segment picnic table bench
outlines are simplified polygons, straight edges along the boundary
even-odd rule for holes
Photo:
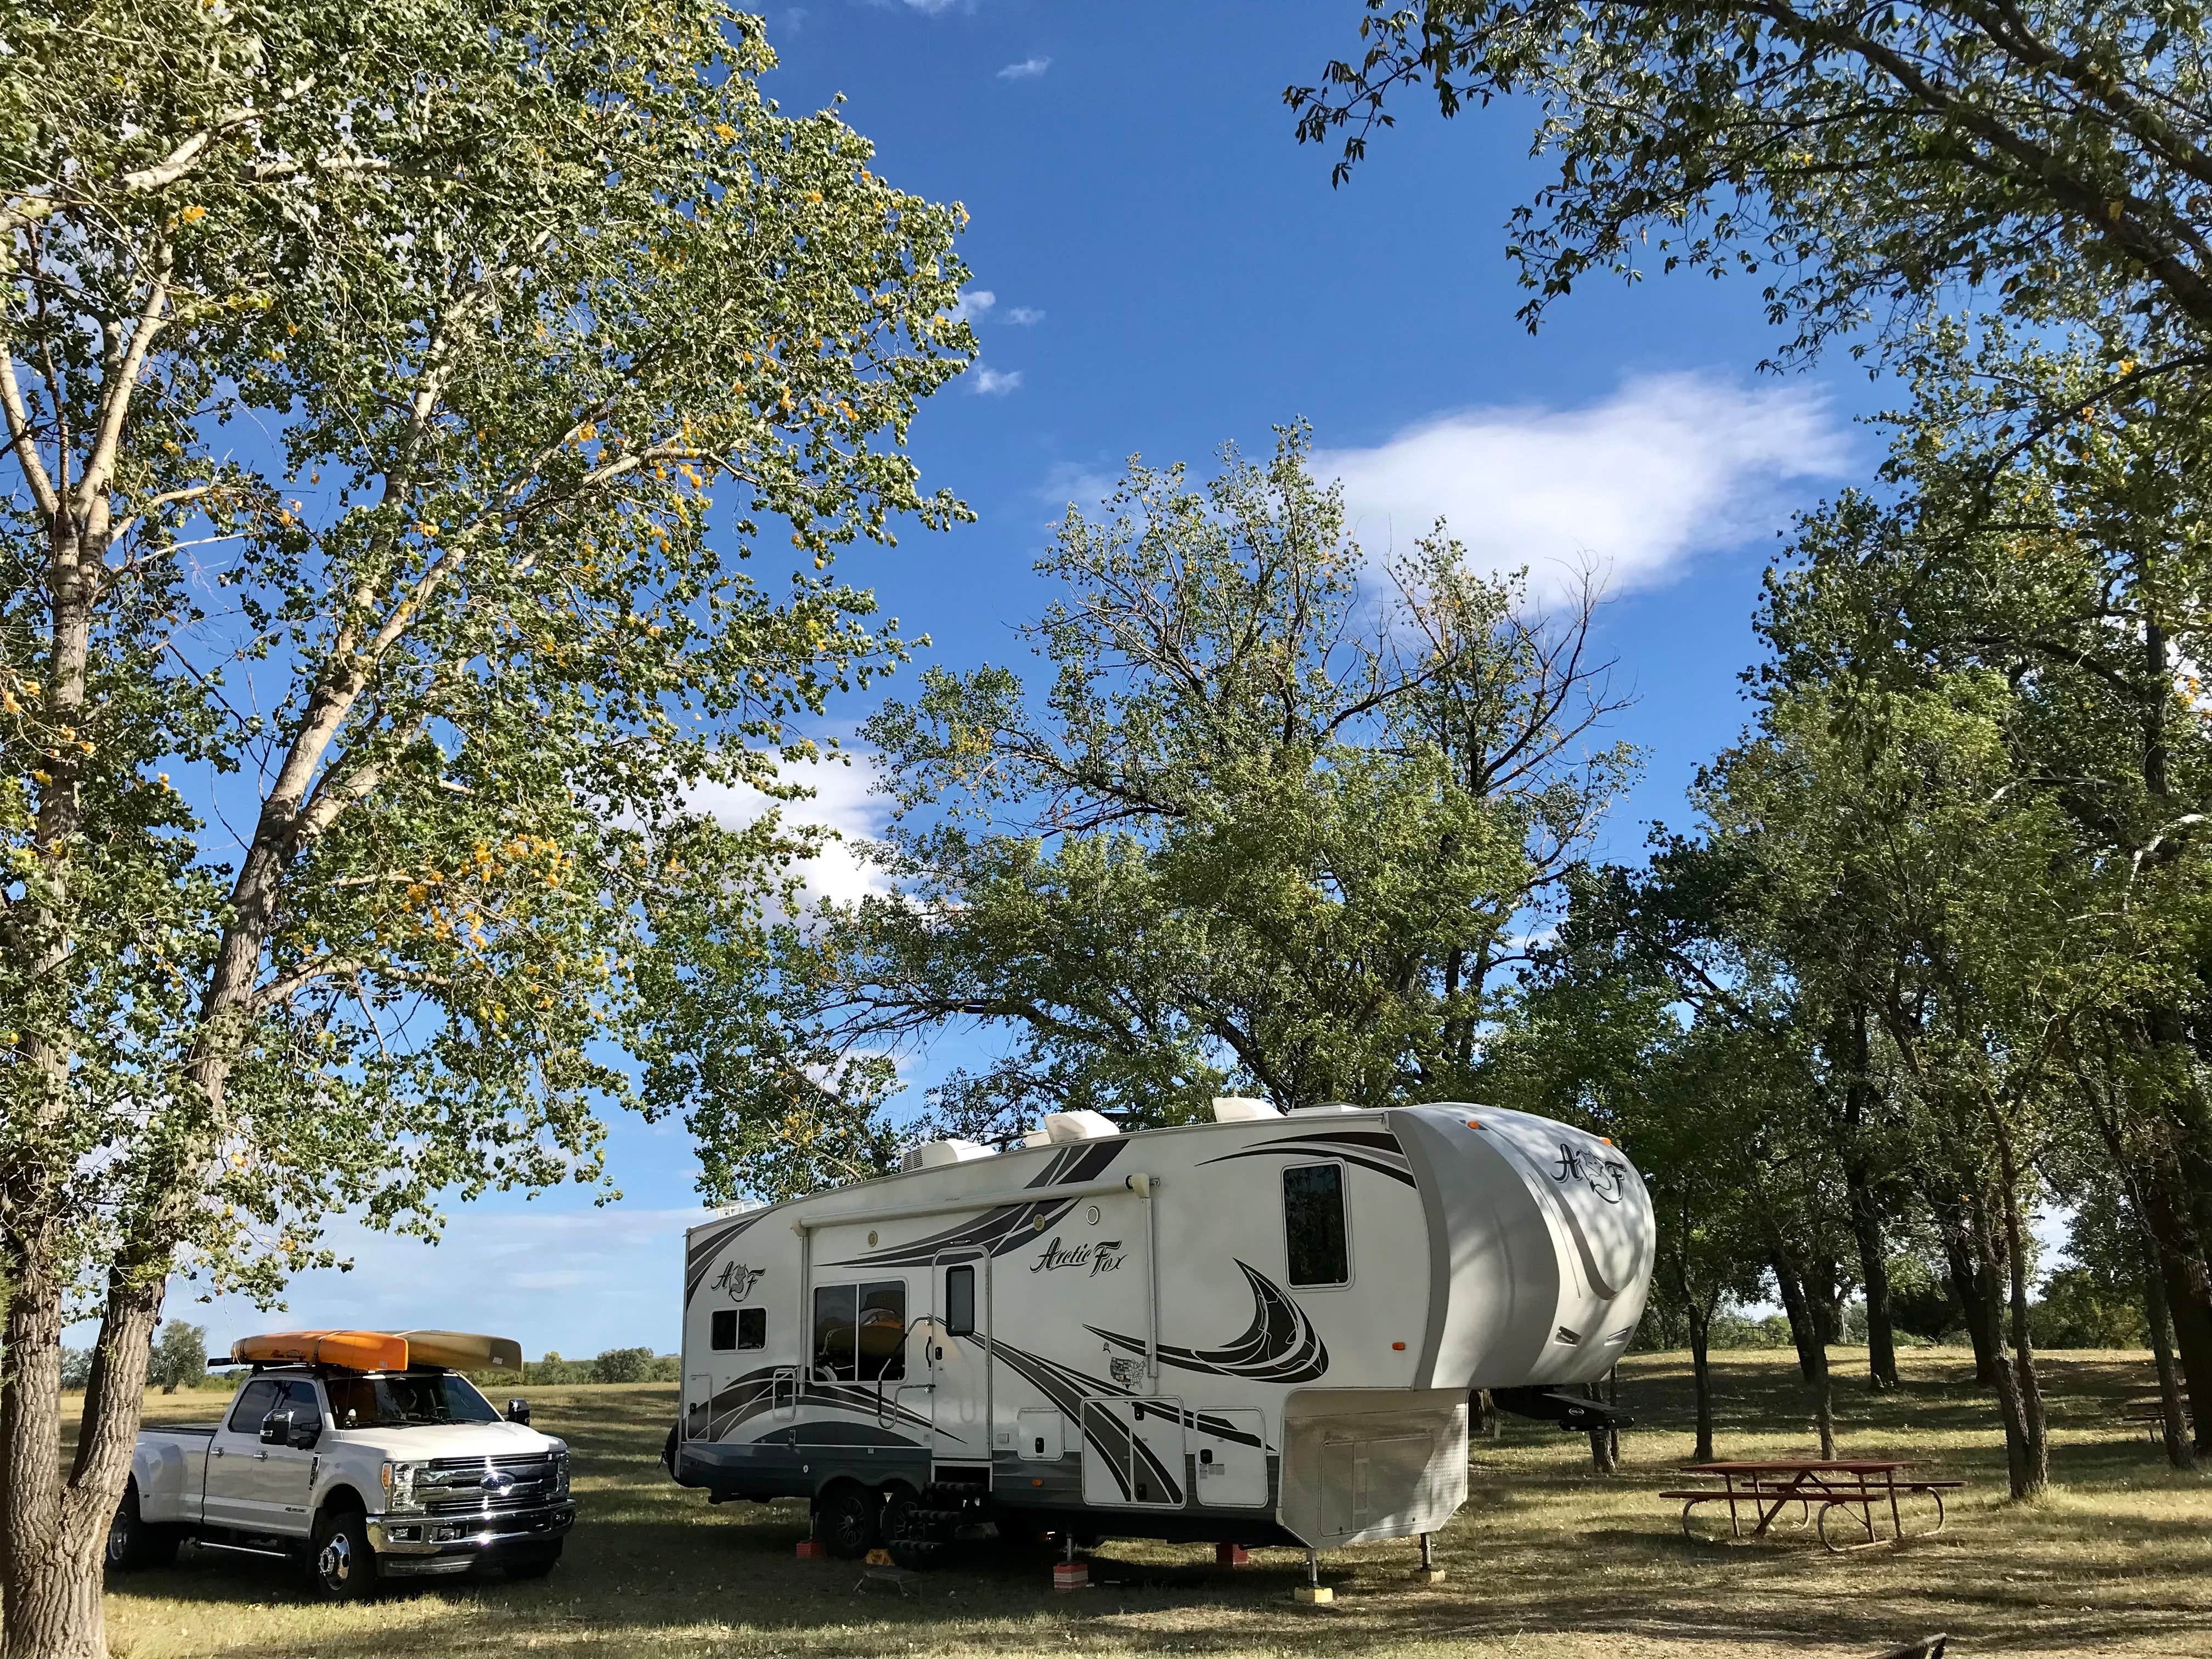
[[[1777,1458],[1718,1462],[1682,1466],[1680,1473],[1717,1478],[1721,1485],[1660,1493],[1662,1498],[1683,1502],[1681,1522],[1686,1536],[1695,1539],[1692,1515],[1701,1504],[1726,1504],[1733,1537],[1744,1537],[1739,1506],[1747,1506],[1759,1517],[1750,1536],[1764,1537],[1784,1510],[1794,1503],[1799,1509],[1798,1530],[1813,1526],[1826,1549],[1838,1554],[1884,1542],[1900,1543],[1908,1535],[1902,1524],[1900,1502],[1906,1498],[1928,1498],[1936,1504],[1936,1525],[1911,1536],[1932,1536],[1944,1528],[1944,1492],[1963,1487],[1962,1480],[1900,1476],[1913,1465],[1899,1460],[1814,1460]],[[1831,1516],[1839,1510],[1852,1516],[1865,1538],[1841,1545],[1832,1540],[1826,1530]],[[1887,1540],[1878,1534],[1878,1505],[1887,1506],[1893,1531]]]
[[[2165,1419],[2162,1401],[2154,1398],[2129,1401],[2122,1408],[2122,1421],[2129,1425],[2145,1429],[2149,1442],[2160,1443],[2164,1437]],[[2185,1434],[2191,1425],[2191,1419],[2185,1404],[2183,1417]]]

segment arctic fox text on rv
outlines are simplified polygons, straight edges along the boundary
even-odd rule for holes
[[[1096,1112],[1060,1113],[1006,1154],[955,1140],[915,1148],[900,1174],[719,1219],[690,1232],[685,1264],[683,1405],[666,1455],[673,1478],[722,1499],[806,1496],[832,1550],[857,1555],[884,1537],[921,1553],[932,1522],[991,1519],[1007,1537],[1059,1532],[1320,1547],[1433,1531],[1464,1501],[1468,1391],[1540,1391],[1601,1378],[1626,1347],[1643,1310],[1654,1249],[1651,1207],[1639,1176],[1619,1148],[1577,1129],[1528,1115],[1457,1105],[1278,1112],[1261,1102],[1218,1100],[1212,1122],[1125,1134]]]

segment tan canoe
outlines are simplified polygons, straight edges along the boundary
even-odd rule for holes
[[[511,1339],[474,1334],[433,1330],[410,1330],[389,1334],[405,1340],[412,1364],[445,1366],[462,1370],[496,1370],[520,1374],[524,1364],[520,1343]]]

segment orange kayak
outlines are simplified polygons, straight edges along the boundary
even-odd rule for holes
[[[351,1330],[327,1330],[270,1334],[240,1339],[232,1345],[231,1358],[235,1362],[301,1362],[334,1364],[361,1370],[405,1370],[410,1362],[410,1346],[405,1337],[381,1333]]]

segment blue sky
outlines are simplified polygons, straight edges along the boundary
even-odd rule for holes
[[[1224,440],[1264,453],[1273,423],[1304,417],[1330,470],[1344,477],[1362,544],[1382,551],[1445,512],[1477,559],[1549,573],[1585,556],[1613,572],[1601,633],[1636,702],[1615,729],[1649,751],[1644,779],[1613,817],[1607,851],[1632,856],[1654,817],[1681,821],[1683,786],[1743,720],[1735,675],[1755,654],[1748,624],[1760,571],[1790,514],[1870,471],[1879,444],[1851,420],[1882,398],[1847,362],[1783,379],[1754,372],[1777,345],[1750,283],[1675,276],[1631,287],[1601,279],[1560,306],[1533,339],[1514,318],[1523,296],[1504,252],[1505,216],[1543,175],[1527,155],[1528,112],[1494,107],[1447,124],[1413,98],[1346,186],[1330,188],[1331,151],[1295,143],[1280,91],[1355,48],[1358,0],[1240,0],[1098,5],[1027,0],[817,0],[769,14],[781,64],[767,86],[788,111],[816,109],[842,91],[845,118],[878,145],[878,170],[901,186],[966,204],[981,367],[934,399],[914,434],[926,480],[963,494],[980,522],[843,564],[949,666],[1012,656],[1012,629],[1048,597],[1029,568],[1068,499],[1093,500],[1130,453],[1202,466]],[[599,1211],[579,1191],[459,1209],[440,1249],[337,1229],[359,1267],[296,1282],[281,1323],[454,1326],[514,1334],[530,1354],[676,1342],[679,1235],[692,1210],[692,1162],[679,1127],[612,1126],[609,1160],[624,1201]],[[832,778],[816,809],[824,821],[864,834],[878,816],[856,777]],[[233,1304],[195,1310],[180,1283],[168,1305],[224,1342],[271,1319]]]

